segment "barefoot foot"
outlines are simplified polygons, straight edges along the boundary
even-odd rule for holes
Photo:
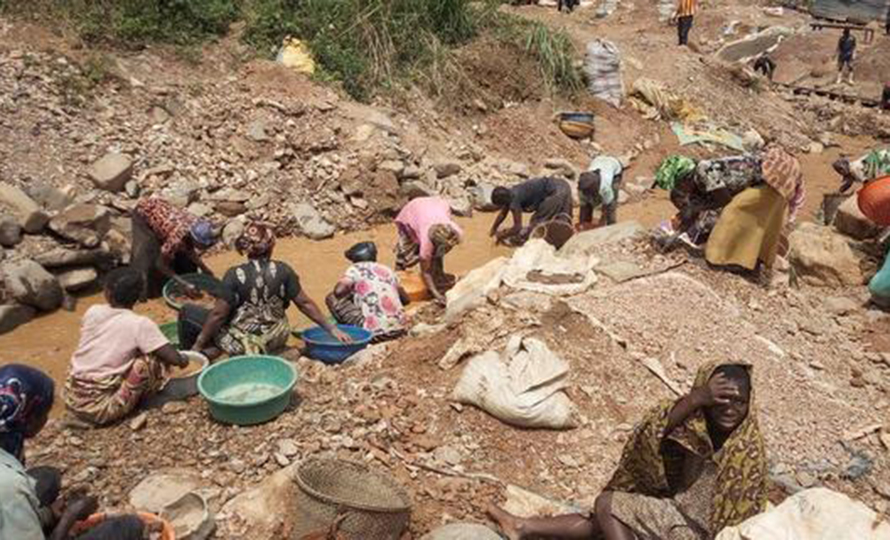
[[[522,519],[509,513],[491,503],[486,509],[486,513],[491,517],[500,528],[502,533],[510,540],[523,540],[522,528]]]

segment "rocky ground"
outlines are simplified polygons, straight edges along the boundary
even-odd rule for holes
[[[227,503],[277,470],[290,471],[307,456],[327,455],[362,461],[389,472],[409,490],[413,503],[412,533],[417,536],[446,521],[485,519],[480,508],[501,496],[505,484],[517,484],[552,498],[588,505],[607,480],[634,421],[656,400],[674,395],[651,371],[653,358],[671,381],[686,389],[699,364],[716,357],[754,362],[758,408],[769,449],[776,498],[819,483],[847,493],[885,515],[890,505],[887,432],[890,385],[890,318],[869,304],[864,284],[884,254],[877,229],[858,214],[851,198],[834,228],[802,223],[792,236],[792,250],[768,287],[734,275],[711,271],[694,254],[659,254],[641,237],[597,247],[599,282],[584,294],[559,298],[500,289],[458,322],[373,349],[352,365],[331,369],[289,352],[302,373],[293,406],[276,421],[246,429],[215,424],[200,399],[151,410],[117,426],[97,431],[69,430],[56,421],[29,446],[29,463],[62,466],[67,484],[100,492],[106,508],[127,508],[131,490],[147,476],[169,468],[184,469],[220,513],[219,538],[281,538],[274,511],[258,531]],[[458,52],[470,76],[461,100],[415,94],[406,99],[362,105],[265,60],[251,59],[235,37],[205,48],[203,62],[194,65],[160,48],[134,53],[88,50],[39,28],[0,19],[0,244],[5,248],[0,333],[93,287],[100,273],[128,257],[129,213],[138,197],[157,193],[220,224],[229,241],[248,217],[273,222],[281,233],[321,239],[388,219],[411,195],[444,194],[459,215],[486,207],[486,191],[548,170],[572,174],[600,150],[619,155],[628,166],[624,198],[642,207],[660,200],[646,189],[660,159],[680,149],[666,122],[647,120],[626,104],[619,110],[590,97],[554,98],[534,83],[535,69],[505,50],[493,55],[483,41]],[[569,32],[579,48],[596,36],[614,41],[621,50],[625,87],[644,75],[687,99],[713,122],[741,134],[753,129],[803,154],[809,185],[833,185],[826,163],[808,157],[860,150],[890,136],[888,117],[873,110],[775,88],[718,58],[723,47],[760,27],[784,26],[797,32],[777,47],[780,81],[822,84],[830,39],[806,31],[807,16],[789,10],[777,16],[753,1],[726,7],[705,2],[690,51],[674,48],[675,35],[651,4],[623,2],[605,19],[587,7],[568,17],[540,7],[504,8]],[[514,429],[472,407],[448,400],[463,366],[444,371],[438,365],[456,345],[470,350],[499,349],[516,333],[539,337],[571,365],[569,395],[578,409],[579,427],[565,432]],[[588,110],[597,113],[595,140],[578,142],[565,137],[551,120],[555,111]],[[881,35],[863,51],[862,92],[871,92],[890,40]],[[727,152],[716,147],[683,147],[698,157]],[[822,188],[809,191],[810,208],[818,207]],[[433,323],[441,314],[429,309],[420,319]]]

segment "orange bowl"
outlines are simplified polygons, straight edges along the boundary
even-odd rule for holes
[[[153,514],[141,512],[135,513],[145,524],[162,523],[161,540],[175,540],[176,538],[173,526],[168,522]],[[71,535],[79,535],[95,527],[110,517],[114,517],[104,513],[97,513],[90,516],[85,520],[75,523],[71,530]]]
[[[430,298],[430,293],[425,284],[420,274],[415,272],[399,271],[397,275],[411,302],[421,302]]]
[[[884,176],[871,181],[865,184],[858,192],[857,200],[860,211],[867,217],[876,224],[880,226],[890,226],[890,176]]]

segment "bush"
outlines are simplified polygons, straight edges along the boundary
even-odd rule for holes
[[[187,45],[224,34],[241,13],[241,0],[41,0],[13,2],[6,0],[5,10],[30,15],[39,19],[51,19],[55,22],[64,21],[73,26],[82,39],[90,43],[107,43],[126,46],[142,46],[151,42],[159,42]]]
[[[439,42],[454,47],[476,36],[479,9],[466,0],[254,0],[248,9],[245,39],[260,50],[273,51],[288,34],[307,42],[321,70],[321,76],[340,80],[349,94],[358,99],[367,99],[379,88],[390,88],[430,57],[429,48]]]

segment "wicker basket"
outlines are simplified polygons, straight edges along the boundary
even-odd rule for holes
[[[327,530],[340,517],[337,529],[340,538],[351,540],[399,540],[410,520],[410,501],[404,489],[390,477],[374,471],[362,464],[349,461],[329,459],[314,459],[306,462],[299,469],[296,476],[298,488],[296,506],[295,525],[291,539],[300,540],[309,534]]]

